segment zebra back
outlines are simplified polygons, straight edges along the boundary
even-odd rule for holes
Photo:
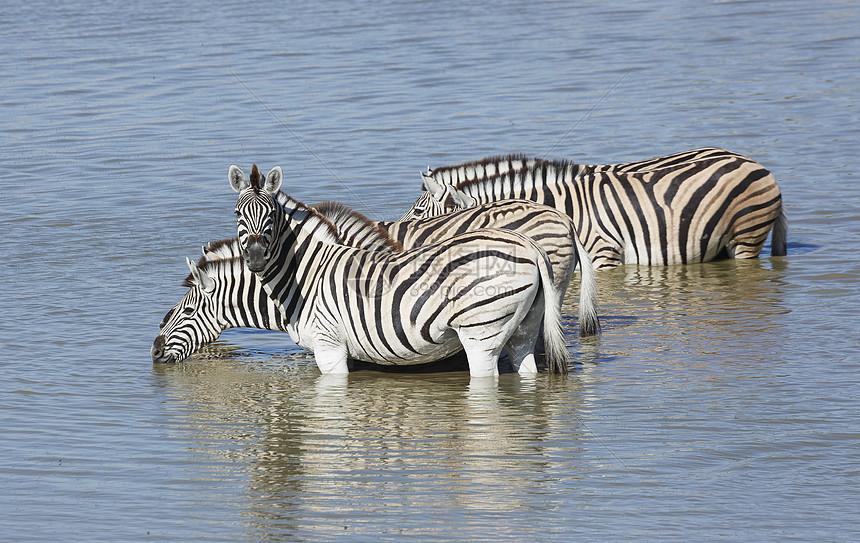
[[[511,154],[487,157],[483,159],[458,165],[441,167],[429,170],[427,174],[421,174],[425,179],[430,178],[438,184],[452,186],[472,194],[471,185],[477,185],[487,191],[485,184],[490,183],[496,195],[505,194],[515,189],[505,189],[506,182],[512,186],[539,186],[562,175],[578,176],[587,174],[615,172],[619,173],[648,172],[686,163],[728,157],[743,157],[737,153],[719,148],[710,147],[680,152],[633,162],[610,164],[579,164],[567,159],[549,159],[532,157],[522,154]]]
[[[584,171],[588,173],[609,172],[629,173],[636,172],[645,172],[657,170],[681,164],[726,157],[743,157],[737,153],[720,148],[708,147],[655,157],[639,161],[604,165],[591,165],[583,167]]]
[[[204,265],[206,261],[213,260],[218,260],[241,259],[242,255],[241,248],[236,237],[210,242],[202,248],[203,257],[198,263],[198,267]]]

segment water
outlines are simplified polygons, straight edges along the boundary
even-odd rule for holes
[[[4,381],[0,391],[0,532],[6,540],[390,540],[566,541],[576,539],[857,540],[858,456],[860,229],[858,185],[860,10],[853,2],[819,2],[467,4],[450,2],[285,4],[137,2],[57,3],[35,0],[8,4],[0,17],[0,216],[3,223],[0,322]],[[379,220],[397,218],[418,195],[420,170],[513,151],[599,163],[622,162],[713,144],[747,154],[771,169],[782,187],[790,220],[788,257],[657,269],[625,267],[599,274],[605,330],[600,339],[578,340],[573,306],[567,307],[568,341],[576,366],[568,378],[501,376],[497,386],[482,387],[461,370],[424,374],[356,372],[345,380],[320,378],[312,360],[283,335],[238,329],[185,364],[152,366],[148,353],[162,315],[183,295],[184,256],[196,257],[201,244],[233,234],[235,197],[225,181],[229,164],[285,167],[287,192],[307,202],[338,198]]]

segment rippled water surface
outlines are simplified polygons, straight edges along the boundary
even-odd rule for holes
[[[0,18],[0,219],[3,223],[0,322],[4,382],[0,388],[0,532],[5,540],[158,541],[358,540],[567,541],[575,539],[857,540],[860,479],[860,334],[857,329],[860,276],[860,195],[857,152],[860,139],[860,8],[853,2],[610,2],[469,4],[452,2],[355,3],[49,2],[7,2]],[[501,376],[495,385],[471,381],[460,366],[432,373],[391,373],[365,369],[341,378],[321,378],[312,359],[282,334],[235,329],[185,363],[153,367],[148,352],[163,314],[183,295],[184,256],[196,257],[202,243],[233,235],[235,196],[225,181],[229,164],[284,167],[287,192],[305,202],[336,198],[379,220],[399,217],[420,192],[419,170],[514,151],[599,164],[634,160],[702,146],[719,146],[749,155],[773,171],[782,189],[790,221],[788,257],[665,268],[624,267],[599,273],[604,332],[597,340],[577,338],[573,289],[565,310],[573,370],[568,378]]]

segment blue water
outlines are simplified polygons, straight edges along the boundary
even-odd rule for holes
[[[4,224],[0,265],[0,361],[5,379],[0,387],[0,533],[9,541],[221,540],[558,541],[581,539],[857,540],[860,476],[858,289],[860,285],[860,200],[857,143],[860,139],[860,8],[854,2],[617,2],[464,4],[452,2],[290,4],[193,2],[37,2],[7,2],[0,16],[0,220]],[[321,379],[310,357],[281,334],[236,330],[182,365],[152,366],[148,351],[162,316],[183,294],[184,261],[206,242],[233,235],[235,196],[225,181],[229,164],[284,167],[286,192],[305,202],[338,199],[379,220],[399,217],[420,192],[419,170],[515,151],[594,163],[630,161],[702,146],[719,146],[749,155],[770,169],[781,185],[790,222],[788,257],[668,268],[624,267],[599,274],[604,333],[596,340],[577,338],[574,305],[566,307],[569,347],[577,366],[567,379],[502,375],[496,387],[480,388],[462,371],[422,374],[353,373],[346,381]]]

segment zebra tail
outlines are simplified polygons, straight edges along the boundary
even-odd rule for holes
[[[785,212],[784,206],[780,205],[780,214],[774,224],[772,233],[771,256],[785,256],[787,253],[786,246],[788,222],[787,216]]]
[[[594,335],[600,332],[600,324],[598,314],[598,298],[597,294],[595,270],[589,254],[581,243],[577,236],[575,240],[581,270],[580,285],[579,315],[580,331],[581,336]]]
[[[569,358],[561,322],[560,296],[553,284],[551,266],[545,252],[541,249],[542,260],[539,264],[544,299],[543,333],[545,357],[549,373],[567,374]]]

